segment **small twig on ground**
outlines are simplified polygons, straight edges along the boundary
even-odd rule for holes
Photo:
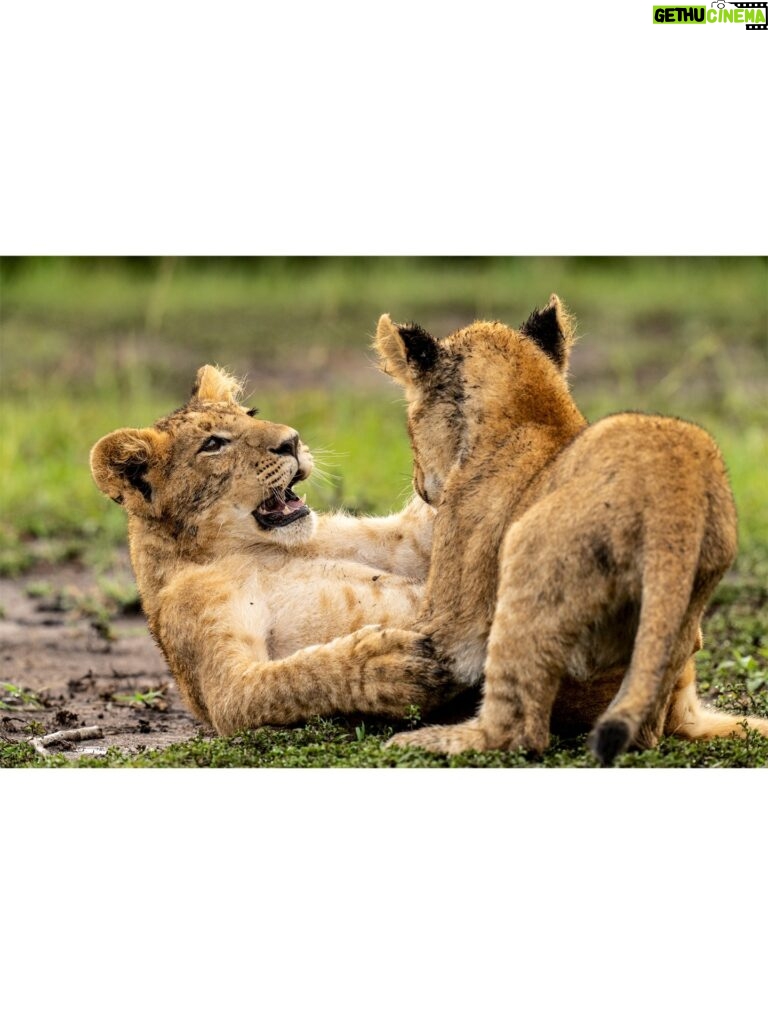
[[[36,752],[43,756],[49,756],[48,746],[61,741],[79,742],[83,740],[103,737],[103,729],[99,726],[88,727],[57,731],[44,736],[31,738],[29,741]]]

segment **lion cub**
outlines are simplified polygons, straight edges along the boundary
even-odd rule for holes
[[[402,513],[377,519],[357,519],[341,514],[317,516],[292,489],[312,472],[312,457],[294,429],[254,418],[254,411],[239,405],[239,382],[212,366],[200,369],[190,402],[147,430],[121,429],[101,439],[91,451],[92,476],[101,490],[127,510],[132,565],[149,627],[193,712],[223,735],[264,724],[287,724],[318,715],[358,712],[401,717],[413,703],[426,710],[447,699],[447,675],[432,658],[429,640],[409,629],[420,605],[429,559],[434,513],[416,496]]]
[[[395,737],[393,742],[444,752],[522,747],[539,752],[548,745],[551,720],[575,728],[595,725],[589,745],[606,766],[631,745],[652,746],[665,733],[687,738],[706,738],[741,733],[741,719],[703,708],[696,693],[692,653],[701,646],[700,621],[709,598],[737,553],[736,512],[721,453],[701,427],[673,418],[622,412],[589,425],[571,398],[565,377],[573,334],[572,320],[554,294],[545,310],[535,311],[517,332],[500,323],[478,322],[439,342],[416,325],[398,326],[382,315],[375,343],[384,370],[406,388],[416,491],[438,509],[425,604],[418,624],[459,679],[470,684],[485,675],[483,702],[476,718],[462,725],[426,728]],[[748,725],[768,736],[768,721],[752,718]]]

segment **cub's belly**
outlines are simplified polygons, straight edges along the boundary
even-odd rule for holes
[[[268,637],[268,651],[272,660],[285,657],[306,646],[324,643],[370,624],[407,628],[416,621],[421,602],[424,585],[405,578],[356,565],[343,567],[330,563],[291,579],[284,578],[276,582],[267,595],[271,626]]]

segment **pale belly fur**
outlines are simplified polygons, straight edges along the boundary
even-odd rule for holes
[[[417,618],[423,592],[423,584],[352,562],[324,562],[319,560],[303,564],[301,570],[260,580],[262,593],[268,609],[269,630],[267,642],[270,659],[280,659],[310,645],[323,643],[355,631],[363,626],[374,624],[399,628],[410,628]]]

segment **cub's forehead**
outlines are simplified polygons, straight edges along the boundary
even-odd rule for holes
[[[207,403],[193,403],[177,410],[155,424],[157,429],[177,436],[186,433],[201,433],[225,428],[232,429],[253,423],[248,416],[248,411],[245,407],[235,406],[230,403]]]

